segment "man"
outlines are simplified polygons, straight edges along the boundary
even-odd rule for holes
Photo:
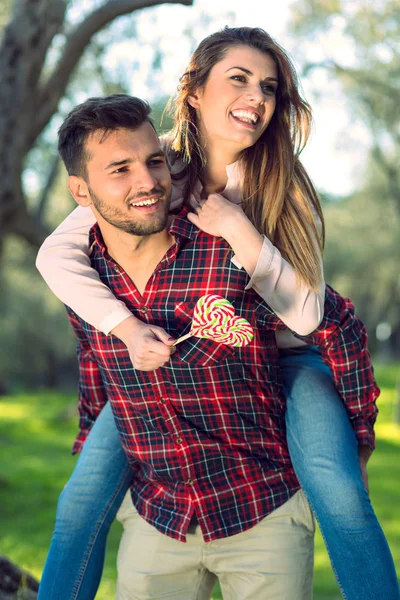
[[[218,576],[225,598],[312,598],[313,526],[311,511],[301,492],[289,458],[285,436],[285,409],[279,386],[278,357],[273,331],[284,326],[270,309],[252,290],[244,291],[248,277],[232,260],[226,242],[198,230],[182,215],[169,217],[170,174],[145,103],[135,98],[119,96],[102,99],[91,99],[74,109],[60,130],[60,151],[70,173],[69,188],[77,203],[92,208],[98,223],[91,231],[92,264],[103,282],[143,321],[175,339],[189,331],[195,303],[205,293],[221,294],[234,304],[236,313],[250,321],[254,329],[254,339],[247,347],[234,348],[203,339],[189,338],[173,352],[166,336],[158,341],[165,360],[163,367],[149,371],[133,369],[127,350],[117,338],[103,335],[69,310],[69,318],[79,340],[81,377],[80,386],[81,433],[77,448],[107,400],[111,403],[122,444],[133,471],[131,494],[137,513],[129,506],[121,512],[123,521],[128,514],[120,555],[119,598],[208,598]]]
[[[130,115],[129,125],[110,129],[103,125],[92,129],[84,143],[84,164],[69,179],[69,189],[79,204],[91,206],[99,224],[91,231],[92,263],[103,281],[144,321],[162,328],[175,338],[189,331],[195,302],[205,293],[218,293],[234,303],[236,312],[250,321],[255,328],[254,342],[242,349],[192,337],[178,346],[174,354],[167,345],[169,361],[153,372],[133,369],[126,349],[117,338],[101,334],[69,311],[70,320],[79,339],[81,374],[90,362],[90,377],[81,377],[81,428],[86,432],[106,400],[110,400],[123,446],[134,472],[131,493],[137,512],[133,545],[138,555],[120,556],[120,564],[130,561],[129,568],[120,569],[119,597],[157,597],[162,591],[172,598],[209,597],[217,573],[227,598],[234,588],[241,598],[274,597],[311,598],[313,561],[313,518],[292,470],[285,439],[284,408],[271,358],[276,356],[273,329],[280,326],[279,320],[254,292],[244,292],[247,275],[227,258],[227,242],[198,231],[183,215],[172,219],[168,214],[171,183],[167,163],[150,119],[148,106],[137,98],[92,99],[75,109],[60,131],[60,139],[71,138],[78,122],[86,124],[95,111],[97,121],[112,111]],[[190,523],[197,524],[194,534],[188,533]]]

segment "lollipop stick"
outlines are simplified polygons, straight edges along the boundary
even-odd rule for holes
[[[188,338],[193,336],[193,332],[191,330],[189,333],[183,336],[182,336],[175,341],[172,345],[175,346]]]

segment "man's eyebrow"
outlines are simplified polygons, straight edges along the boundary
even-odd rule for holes
[[[151,154],[147,157],[147,160],[150,160],[154,158],[166,158],[166,154],[161,148],[160,150]]]
[[[108,164],[105,168],[107,170],[114,168],[117,168],[126,165],[131,164],[136,161],[133,160],[135,159],[130,158],[127,158],[116,161],[113,161]],[[146,159],[147,161],[156,158],[160,157],[165,158],[165,153],[162,149],[149,155]]]
[[[239,66],[232,66],[234,67],[230,67],[227,71],[224,72],[227,72],[233,69],[238,69],[242,71],[246,74],[251,76],[254,75],[251,71],[243,67]],[[263,80],[266,81],[274,81],[278,82],[278,79],[275,77],[267,77]]]
[[[128,158],[117,161],[113,161],[106,166],[105,169],[108,170],[112,168],[117,168],[124,165],[134,162],[133,160],[134,159]]]

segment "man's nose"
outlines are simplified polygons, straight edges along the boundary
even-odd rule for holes
[[[136,188],[136,191],[149,191],[156,187],[157,179],[154,173],[147,167],[144,166],[138,169],[137,169],[132,179],[132,187]]]

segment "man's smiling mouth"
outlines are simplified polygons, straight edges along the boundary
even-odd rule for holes
[[[159,198],[152,198],[148,199],[134,202],[130,202],[129,205],[133,207],[150,206],[156,204],[159,200]]]

